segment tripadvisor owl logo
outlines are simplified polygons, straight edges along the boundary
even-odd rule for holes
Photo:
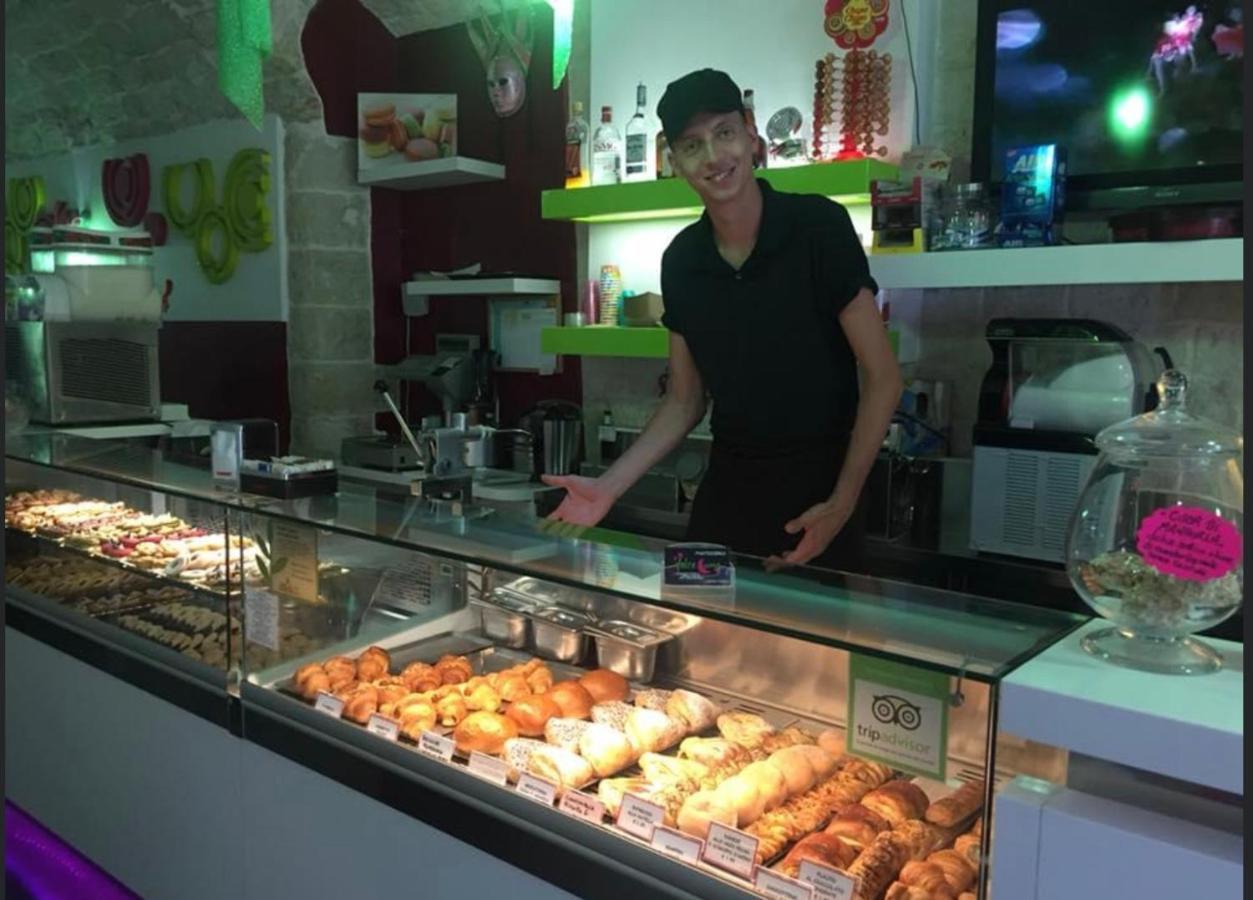
[[[874,696],[871,707],[871,712],[874,718],[879,722],[886,725],[897,725],[908,731],[914,731],[920,726],[922,719],[922,711],[920,707],[904,698],[893,694],[879,694]]]

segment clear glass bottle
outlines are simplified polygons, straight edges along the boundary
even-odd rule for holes
[[[589,185],[590,156],[589,125],[583,114],[583,105],[581,101],[575,101],[572,106],[572,112],[566,127],[565,138],[565,163],[566,173],[565,188],[583,187]]]
[[[625,130],[625,181],[647,180],[651,173],[650,161],[649,132],[646,110],[647,103],[645,84],[639,83],[636,90],[636,111],[627,124]]]
[[[617,458],[617,450],[618,434],[613,419],[611,410],[605,409],[602,416],[602,420],[598,430],[598,436],[600,451],[601,464],[608,464]]]
[[[756,136],[752,158],[754,168],[765,168],[767,164],[767,151],[765,139],[757,130],[755,114],[755,98],[753,89],[744,89],[743,94],[743,103],[747,125],[755,132]]]
[[[1102,430],[1095,439],[1101,453],[1085,485],[1071,523],[1066,550],[1067,572],[1076,590],[1092,608],[1115,626],[1088,634],[1081,643],[1087,652],[1120,665],[1159,673],[1188,674],[1218,670],[1223,660],[1213,648],[1189,636],[1224,621],[1241,607],[1243,587],[1243,435],[1221,425],[1194,416],[1187,412],[1187,379],[1174,369],[1165,372],[1158,383],[1159,408]]]
[[[607,105],[602,107],[601,122],[593,135],[591,180],[593,185],[613,184],[620,183],[622,176],[622,138],[612,121],[612,107]]]

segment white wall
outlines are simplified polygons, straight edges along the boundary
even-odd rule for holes
[[[102,198],[101,171],[105,159],[146,153],[151,171],[149,212],[166,212],[161,181],[164,166],[191,162],[202,156],[213,162],[218,204],[228,164],[238,150],[257,146],[270,154],[270,184],[267,198],[275,242],[262,253],[241,253],[235,275],[222,285],[211,285],[198,266],[192,241],[170,225],[168,244],[153,251],[155,284],[169,277],[174,285],[167,321],[287,321],[286,242],[284,156],[284,128],[278,115],[266,114],[261,133],[243,119],[212,122],[161,135],[78,149],[68,154],[6,165],[6,178],[40,175],[46,184],[48,206],[63,199],[72,207],[91,211],[86,226],[114,231],[121,230],[110,221]],[[191,175],[185,175],[184,205],[189,204]]]

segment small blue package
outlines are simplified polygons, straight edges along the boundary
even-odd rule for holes
[[[998,245],[1005,247],[1046,246],[1059,243],[1064,212],[1067,161],[1065,148],[1055,144],[1043,144],[1010,149],[1007,153],[1001,199],[1001,218],[996,237]]]

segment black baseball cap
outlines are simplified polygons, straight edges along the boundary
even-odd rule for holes
[[[672,82],[668,85],[656,109],[668,142],[674,142],[696,114],[704,112],[744,112],[739,86],[724,72],[705,67],[691,72]]]

